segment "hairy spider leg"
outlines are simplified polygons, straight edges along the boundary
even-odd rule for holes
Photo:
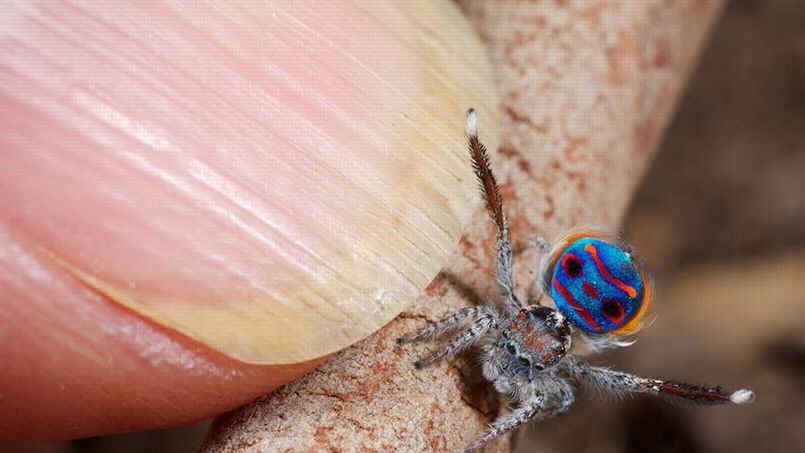
[[[486,317],[497,318],[497,314],[489,307],[484,305],[466,307],[461,309],[452,315],[436,322],[432,322],[410,334],[397,339],[397,343],[401,345],[409,343],[424,341],[430,341],[456,328],[469,318],[475,320]]]
[[[553,404],[548,412],[546,413],[544,418],[551,418],[565,413],[572,407],[575,402],[575,392],[572,386],[564,379],[558,378],[555,382],[557,389],[554,393],[555,397]]]
[[[533,393],[531,397],[525,400],[515,409],[499,417],[471,444],[464,451],[468,452],[478,450],[491,440],[526,423],[534,420],[551,418],[567,412],[575,402],[575,392],[569,383],[565,380],[552,375],[550,380],[538,381],[533,384]]]
[[[486,147],[479,140],[477,134],[477,119],[475,110],[471,108],[467,112],[467,123],[465,131],[468,139],[470,155],[475,173],[478,179],[482,195],[497,231],[496,243],[496,280],[507,311],[511,314],[516,313],[523,307],[514,294],[515,282],[513,267],[513,252],[507,219],[503,210],[503,202],[497,181],[492,171],[488,154]]]
[[[465,449],[465,453],[473,452],[481,448],[491,440],[535,418],[538,413],[545,408],[548,403],[548,397],[544,394],[536,394],[531,398],[522,402],[519,406],[510,412],[497,418],[478,438]]]
[[[633,393],[644,393],[662,397],[673,401],[690,402],[702,405],[708,405],[728,403],[740,404],[751,403],[754,399],[754,392],[746,389],[741,389],[731,393],[726,393],[719,387],[709,387],[642,377],[606,368],[590,366],[575,357],[569,356],[565,362],[571,376],[584,382],[603,392],[618,395]]]
[[[414,362],[414,367],[420,369],[432,363],[445,357],[451,357],[460,353],[476,343],[486,335],[490,330],[498,327],[499,322],[497,316],[489,310],[489,312],[478,317],[470,326],[470,328],[454,336],[451,340],[435,351],[420,359]]]

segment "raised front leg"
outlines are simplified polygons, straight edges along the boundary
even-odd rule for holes
[[[743,404],[752,402],[754,398],[754,392],[746,389],[741,389],[731,393],[724,392],[719,386],[711,387],[668,381],[652,378],[644,378],[631,374],[599,367],[590,366],[574,357],[568,357],[566,361],[571,375],[575,378],[583,381],[602,391],[614,394],[633,393],[645,393],[662,397],[670,400],[690,402],[704,405],[728,403]]]
[[[489,158],[485,145],[477,138],[477,120],[475,110],[470,108],[467,112],[467,123],[465,131],[469,141],[469,149],[474,169],[488,210],[497,230],[496,247],[496,264],[495,269],[497,284],[507,311],[511,314],[515,314],[523,307],[514,294],[515,282],[513,266],[513,253],[508,224],[503,208],[503,202],[495,176],[491,169]]]

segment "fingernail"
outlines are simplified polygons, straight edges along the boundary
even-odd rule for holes
[[[294,364],[325,356],[366,336],[393,318],[424,289],[452,253],[476,200],[464,136],[464,110],[477,108],[479,133],[491,150],[497,148],[496,96],[482,43],[452,2],[436,1],[302,4],[298,2],[230,3],[225,5],[136,3],[111,6],[101,2],[58,4],[41,0],[12,5],[4,12],[3,33],[15,39],[0,40],[0,150],[0,218],[40,254],[107,298],[238,360],[258,364]]]

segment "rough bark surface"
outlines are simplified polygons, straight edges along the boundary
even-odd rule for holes
[[[492,162],[500,180],[514,244],[520,297],[524,295],[534,279],[539,257],[532,240],[539,235],[553,240],[571,227],[595,225],[616,228],[651,157],[702,42],[722,6],[722,0],[506,1],[462,0],[461,5],[477,27],[490,52],[502,100],[502,144]],[[211,452],[272,451],[458,451],[468,444],[501,410],[495,395],[479,376],[470,360],[459,360],[416,371],[410,363],[433,345],[396,346],[395,338],[427,322],[444,317],[462,306],[483,301],[497,302],[492,267],[494,236],[491,223],[480,205],[460,245],[443,270],[411,308],[369,338],[341,352],[304,377],[255,402],[217,418],[201,450]],[[509,451],[512,441],[509,436],[488,446],[487,451]],[[478,119],[482,137],[484,118]]]

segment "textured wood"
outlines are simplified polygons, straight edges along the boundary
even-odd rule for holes
[[[721,8],[722,1],[697,0],[492,2],[467,0],[460,3],[489,47],[502,99],[502,144],[493,164],[500,178],[516,252],[518,292],[522,297],[532,282],[539,257],[532,243],[537,234],[552,239],[573,226],[590,225],[617,227],[668,120],[682,86],[706,34]],[[400,348],[393,339],[429,320],[435,320],[479,299],[496,300],[494,283],[490,273],[494,243],[492,225],[480,205],[460,245],[444,269],[410,309],[369,338],[345,350],[309,374],[267,396],[216,420],[201,450],[210,452],[271,451],[456,451],[468,444],[499,411],[496,399],[471,366],[462,361],[441,364],[422,371],[414,370],[410,362],[427,349],[427,345]],[[511,441],[508,437],[489,446],[488,451],[508,451]],[[478,120],[483,139],[484,118]]]

